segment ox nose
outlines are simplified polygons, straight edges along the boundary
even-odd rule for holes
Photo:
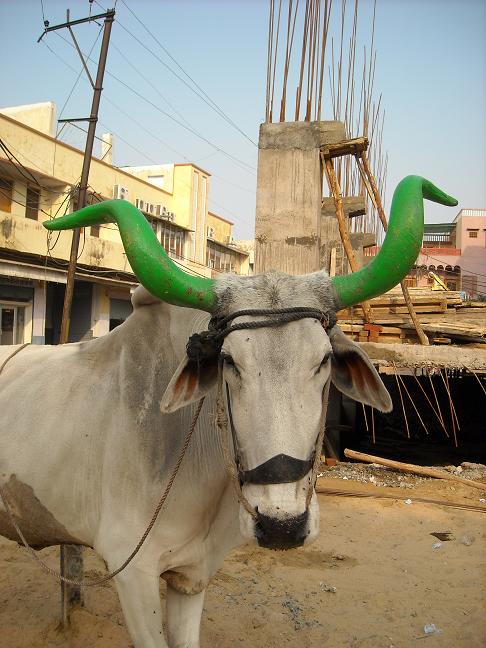
[[[284,550],[302,546],[310,532],[308,528],[308,510],[297,516],[288,517],[284,519],[279,519],[267,516],[258,512],[258,518],[255,524],[255,536],[259,545],[266,548],[280,550]]]

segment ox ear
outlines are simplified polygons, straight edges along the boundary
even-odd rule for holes
[[[213,358],[198,362],[191,360],[186,356],[184,357],[168,385],[160,403],[160,408],[163,413],[170,413],[204,397],[208,392],[217,382],[219,355],[217,355]]]
[[[329,337],[333,351],[331,378],[336,388],[354,400],[367,404],[383,412],[390,412],[393,407],[391,398],[378,373],[365,352],[345,335],[338,326],[334,326],[329,333]]]

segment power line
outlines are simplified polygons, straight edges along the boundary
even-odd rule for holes
[[[56,191],[51,188],[39,183],[36,179],[36,184],[38,185],[39,189],[41,189],[45,192],[53,194],[59,197],[65,194],[69,195],[71,192],[74,185],[70,185],[70,189],[66,191]],[[21,166],[26,172],[30,174],[30,171],[19,161],[15,157],[16,163],[9,158],[9,161],[12,165],[22,176],[25,179],[30,183],[30,178],[26,178],[26,177],[20,170],[17,166]],[[23,157],[41,172],[44,173],[44,170],[36,163],[27,157],[22,153]],[[9,147],[16,151],[17,153],[21,154],[16,148],[9,144]],[[13,180],[15,180],[18,178],[9,177]],[[69,184],[68,182],[63,184]]]
[[[123,86],[140,99],[162,114],[170,119],[181,127],[197,137],[225,156],[246,171],[254,176],[254,167],[226,151],[193,128],[185,124],[144,96],[124,81],[108,70],[105,73]],[[74,48],[74,46],[65,38],[60,34],[56,32],[56,35],[70,46]],[[82,51],[83,56],[85,56],[87,60],[91,61],[93,60]]]
[[[149,47],[122,24],[117,22],[123,29],[158,61],[214,111],[241,134],[248,141],[255,146],[257,145],[216,103],[185,70],[134,12],[127,4],[124,0],[122,2],[126,8],[143,28],[173,62],[186,77],[190,80],[194,87],[188,83],[152,51]],[[95,0],[97,5],[101,7],[103,6]],[[197,88],[198,92],[193,87]]]
[[[178,111],[160,91],[155,84],[154,84],[144,75],[140,71],[123,53],[113,42],[112,46],[129,66],[149,85],[152,87],[152,88],[161,98],[187,125],[192,127],[188,120]]]
[[[43,0],[40,0],[41,8],[43,23],[45,24],[46,22],[44,10]]]
[[[27,176],[19,169],[18,169],[21,174],[30,182],[32,179],[37,185],[41,186],[40,185],[37,179],[18,159],[9,149],[3,140],[0,137],[0,146],[7,156],[10,162],[14,164],[12,157],[16,161],[19,166],[29,175]]]
[[[117,110],[126,116],[132,122],[136,124],[149,135],[180,155],[187,161],[191,160],[180,152],[175,150],[157,135],[149,130],[143,125],[122,109],[105,94],[104,100],[111,104]],[[70,64],[63,60],[45,41],[41,41],[49,50],[52,54],[71,70],[75,71]],[[134,150],[141,154],[139,150],[118,134],[109,127],[105,125],[103,126],[107,128],[117,137],[122,141],[123,141]],[[240,217],[236,215],[230,210],[213,199],[211,199],[215,205],[229,214],[234,218],[239,219]],[[149,157],[146,153],[142,153],[146,158],[150,160],[155,164],[159,164],[159,162],[155,161]],[[228,181],[215,174],[213,175],[219,178],[224,182],[228,182]],[[98,123],[103,124],[99,119]],[[107,74],[111,74],[108,71]]]
[[[148,134],[159,141],[165,146],[184,158],[186,161],[191,162],[189,158],[169,145],[157,135],[150,131],[144,126],[123,110],[105,94],[105,100],[126,116]],[[107,128],[118,138],[137,152],[145,156],[155,164],[159,164],[159,162],[152,159],[145,153],[143,153],[118,134],[113,131],[109,126],[103,125]],[[223,205],[211,198],[212,203],[229,214],[234,218],[238,220],[240,217]],[[250,193],[254,193],[250,190],[242,187],[216,174],[212,174],[215,178],[219,178],[223,182],[225,182],[239,189]],[[44,41],[42,41],[53,55],[63,62],[67,67],[73,70],[72,66],[71,66],[58,56],[58,54]],[[216,152],[222,152],[228,155],[228,154],[216,147]],[[113,76],[110,72],[106,72],[111,76]],[[104,124],[99,120],[100,125]],[[151,104],[159,110],[154,104]],[[210,143],[211,146],[215,146]],[[246,171],[248,169],[242,169]],[[122,84],[126,85],[121,81]]]
[[[185,270],[187,270],[198,276],[205,277],[207,275],[203,275],[179,262],[176,260],[178,259],[188,261],[196,265],[206,268],[208,268],[208,266],[183,255],[177,255],[177,259],[176,259],[172,259]],[[68,262],[64,262],[53,258],[50,253],[56,246],[62,232],[60,231],[57,236],[56,241],[51,248],[49,238],[54,232],[48,231],[47,254],[52,260],[54,262],[64,267],[68,266]],[[26,204],[19,201],[10,196],[0,187],[0,193],[6,198],[26,208]],[[54,217],[49,213],[44,210],[39,208],[38,211],[40,211],[51,219],[55,218],[58,214],[68,195],[66,197],[59,207]],[[78,255],[77,260],[81,257],[84,250],[86,238],[85,229],[87,228],[83,228],[83,245]],[[89,272],[97,273],[101,274],[105,273],[118,272],[115,270],[90,270]],[[118,228],[112,228],[101,225],[103,229],[119,232]],[[96,192],[92,194],[99,202],[103,202],[103,197],[95,194]],[[66,206],[65,212],[66,214],[69,207],[69,202]],[[223,271],[217,269],[213,269],[218,273],[222,273]]]

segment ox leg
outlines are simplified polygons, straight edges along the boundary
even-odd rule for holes
[[[199,637],[201,617],[203,608],[205,590],[197,594],[190,595],[182,593],[167,584],[166,609],[169,648],[199,648]]]
[[[156,569],[149,569],[145,570],[141,567],[129,567],[115,578],[119,597],[127,627],[135,648],[168,648],[163,632],[161,603],[159,589],[159,576]]]

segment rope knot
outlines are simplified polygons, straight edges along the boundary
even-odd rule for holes
[[[186,346],[186,352],[189,359],[199,363],[202,361],[219,356],[223,342],[223,336],[222,338],[217,330],[209,330],[198,333],[194,333],[189,339]]]

